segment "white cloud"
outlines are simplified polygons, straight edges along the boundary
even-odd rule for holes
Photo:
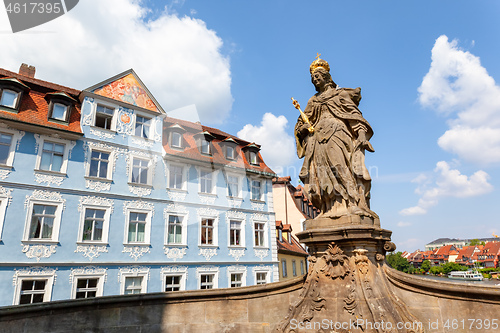
[[[293,137],[287,133],[286,129],[288,121],[283,115],[277,117],[271,113],[265,113],[261,122],[261,126],[256,126],[249,124],[245,125],[237,134],[242,139],[262,145],[261,153],[266,164],[277,173],[282,173],[284,167],[292,163],[295,156],[295,142]]]
[[[460,173],[458,169],[451,169],[448,163],[441,161],[436,164],[435,175],[436,179],[431,186],[427,178],[421,177],[418,179],[422,180],[416,190],[417,193],[422,195],[418,202],[417,206],[406,208],[400,211],[400,215],[421,215],[426,214],[429,208],[436,205],[441,198],[447,197],[464,198],[482,195],[493,191],[493,186],[488,182],[489,176],[486,172],[480,170],[476,172],[469,177]]]
[[[408,222],[401,221],[397,223],[397,226],[400,227],[408,227],[412,225],[412,223]]]
[[[419,88],[419,100],[422,105],[433,109],[449,117],[448,122],[450,128],[439,138],[438,143],[441,148],[457,155],[464,160],[482,165],[496,164],[500,163],[500,88],[488,74],[485,68],[481,66],[480,59],[469,52],[460,49],[456,40],[450,42],[444,34],[437,39],[432,50],[432,63]]]
[[[21,62],[29,63],[37,68],[36,77],[69,86],[78,89],[83,89],[128,69],[133,68],[166,111],[192,104],[196,104],[202,122],[213,123],[221,123],[227,116],[232,107],[233,99],[230,91],[231,79],[229,59],[221,53],[222,40],[200,20],[185,16],[181,17],[166,10],[152,20],[145,20],[150,10],[142,6],[140,0],[87,0],[79,2],[77,6],[67,14],[41,26],[16,34],[6,33],[10,28],[5,10],[0,12],[0,41],[2,45],[1,67],[17,72]]]

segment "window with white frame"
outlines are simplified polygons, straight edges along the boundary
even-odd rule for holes
[[[198,283],[199,289],[214,289],[218,288],[218,271],[213,270],[215,271],[203,271],[199,272],[198,277]]]
[[[75,299],[87,298],[91,298],[96,297],[99,290],[98,286],[99,282],[99,278],[95,277],[85,277],[81,278],[77,278],[76,281]]]
[[[237,176],[228,174],[227,177],[227,182],[228,196],[231,197],[240,197],[240,178]]]
[[[93,150],[91,151],[89,169],[88,175],[91,177],[102,178],[107,179],[109,178],[110,162],[111,153],[106,151]]]
[[[200,186],[200,193],[207,193],[211,194],[213,191],[213,174],[211,170],[208,170],[200,169],[199,173],[200,177],[199,176]]]
[[[204,138],[200,138],[199,145],[200,152],[203,154],[210,155],[211,153],[210,141],[209,141]]]
[[[215,245],[215,231],[216,227],[215,223],[215,219],[211,218],[202,218],[201,221],[201,239],[200,244],[203,245]]]
[[[287,263],[286,259],[282,259],[281,263],[282,269],[282,277],[286,277],[288,276],[287,267]]]
[[[66,104],[56,102],[52,102],[50,105],[50,116],[49,118],[53,119],[67,122],[68,121],[70,106]]]
[[[8,192],[4,190],[1,186],[0,189],[0,190],[5,191],[6,197],[0,196],[0,241],[2,238],[3,228],[5,216],[5,213],[9,202],[10,190]]]
[[[146,159],[136,158],[138,157],[133,157],[132,163],[131,178],[131,183],[140,184],[149,184],[149,167],[150,161]]]
[[[246,286],[246,268],[243,266],[237,265],[235,266],[228,266],[227,270],[228,280],[228,286],[232,288],[237,287],[241,287]]]
[[[41,157],[39,168],[41,170],[59,172],[61,172],[63,162],[64,158],[65,145],[63,144],[48,141],[44,141],[42,148],[42,152]]]
[[[147,282],[149,275],[149,268],[140,266],[132,266],[128,267],[120,268],[120,294],[124,295],[146,293],[147,291]]]
[[[259,180],[252,179],[251,182],[251,199],[254,200],[260,201],[262,197],[262,182]]]
[[[230,223],[229,234],[229,245],[232,246],[241,246],[242,244],[242,221],[238,220],[230,220],[229,225]]]
[[[18,105],[19,99],[21,93],[13,90],[7,89],[1,89],[0,91],[1,95],[0,100],[0,105],[14,109],[16,109]]]
[[[170,146],[173,148],[183,148],[182,139],[182,134],[178,132],[174,131],[171,132],[171,137]]]
[[[235,151],[235,147],[231,145],[226,145],[225,148],[226,158],[230,160],[234,160],[236,157]]]
[[[1,133],[0,131],[0,164],[5,165],[7,165],[10,156],[13,137],[13,135],[8,133]]]
[[[72,289],[72,299],[78,299],[99,297],[103,295],[103,289],[105,277],[105,269],[91,269],[92,273],[88,274],[82,272],[86,269],[78,269],[79,272],[75,274],[74,272],[71,273]]]
[[[268,283],[269,272],[267,271],[256,271],[255,274],[255,284],[257,285],[264,284]]]
[[[101,242],[103,239],[103,233],[104,225],[106,221],[106,209],[86,208],[82,234],[82,242]]]
[[[32,268],[27,269],[22,269],[16,272],[14,276],[14,283],[15,287],[13,305],[29,304],[47,302],[51,300],[52,289],[55,278],[55,269]]]
[[[147,117],[137,115],[136,117],[135,130],[135,135],[146,139],[150,137],[151,125],[152,119]]]
[[[51,241],[55,242],[58,241],[60,218],[61,220],[62,203],[37,201],[31,201],[28,208],[27,221],[24,239],[26,241]]]
[[[108,106],[103,105],[99,104],[96,108],[95,119],[94,125],[101,128],[111,130],[113,129],[113,118],[115,113],[115,109]]]
[[[106,244],[108,241],[109,223],[112,206],[111,208],[112,203],[107,199],[102,199],[102,205],[92,202],[88,204],[83,204],[81,208],[81,217],[79,229],[78,242],[85,243],[91,243]],[[87,200],[94,201],[92,197],[87,197]]]
[[[172,189],[180,189],[178,190],[184,189],[184,170],[183,166],[173,164],[169,164],[169,188]]]
[[[264,221],[255,221],[254,224],[254,246],[259,247],[265,247],[266,245],[266,222]]]
[[[178,291],[182,290],[181,287],[181,281],[183,276],[181,275],[166,275],[165,278],[164,291]]]
[[[242,282],[243,273],[231,273],[230,278],[230,286],[231,288],[236,287],[240,287],[243,285]]]
[[[161,277],[163,285],[163,291],[167,292],[174,291],[179,291],[186,290],[187,270],[187,266],[171,266],[167,267],[163,267],[161,270]]]
[[[150,240],[150,236],[151,220],[150,212],[146,211],[138,211],[132,210],[128,212],[127,231],[126,242],[129,244],[149,244]]]
[[[249,163],[253,165],[257,165],[259,164],[258,162],[257,153],[255,152],[251,152],[249,153],[250,159]]]
[[[181,244],[185,244],[185,233],[184,221],[184,216],[171,214],[168,215],[167,236],[167,244],[171,245]]]
[[[40,171],[46,171],[60,173],[66,173],[67,169],[69,152],[75,144],[74,140],[70,142],[65,140],[37,135],[34,136],[37,142],[38,152],[35,170]]]

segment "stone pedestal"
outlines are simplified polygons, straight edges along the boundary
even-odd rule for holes
[[[390,241],[391,231],[382,229],[378,219],[356,216],[348,216],[341,218],[320,218],[306,221],[306,230],[297,234],[299,241],[307,245],[310,254],[308,275],[298,301],[291,305],[288,316],[276,327],[276,332],[330,332],[335,333],[358,332],[405,332],[422,333],[422,327],[413,325],[418,321],[390,289],[387,278],[382,268],[386,252],[395,250],[395,245]]]

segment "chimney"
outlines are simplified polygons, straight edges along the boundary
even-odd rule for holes
[[[19,74],[29,77],[34,78],[36,69],[35,68],[34,66],[28,65],[24,63],[22,63],[19,70]]]

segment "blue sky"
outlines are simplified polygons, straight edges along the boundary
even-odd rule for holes
[[[400,250],[412,251],[439,237],[474,238],[500,234],[500,225],[497,213],[500,179],[500,89],[497,82],[500,78],[500,2],[494,0],[473,2],[457,0],[387,1],[363,0],[355,1],[223,1],[189,0],[182,1],[82,0],[71,12],[44,25],[16,34],[11,33],[5,12],[0,11],[0,38],[3,44],[0,67],[16,71],[22,61],[36,66],[39,78],[83,89],[132,67],[167,111],[194,103],[203,123],[261,144],[263,157],[273,169],[296,180],[301,161],[297,159],[292,136],[297,114],[290,101],[292,96],[304,106],[315,91],[310,81],[309,66],[318,52],[330,63],[333,79],[342,87],[362,87],[361,110],[376,132],[371,141],[377,152],[367,155],[367,165],[373,177],[372,209],[380,215],[382,226],[393,231],[393,239]]]

